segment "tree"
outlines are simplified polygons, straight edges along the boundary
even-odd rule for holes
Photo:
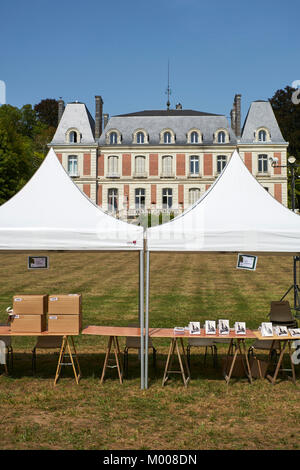
[[[285,139],[289,143],[288,152],[289,155],[294,155],[300,161],[300,104],[294,104],[292,100],[292,95],[295,89],[288,86],[284,89],[280,89],[276,91],[274,95],[270,100],[273,110],[280,128]]]
[[[46,125],[47,127],[51,127],[56,128],[58,124],[58,101],[54,99],[50,99],[48,98],[43,100],[39,103],[34,106],[34,109],[37,114],[38,120],[42,123]]]
[[[289,155],[295,156],[297,160],[296,165],[300,164],[300,104],[294,104],[292,100],[292,94],[296,91],[293,87],[288,86],[283,89],[278,89],[270,100],[276,118],[284,138],[289,144],[287,151]],[[297,168],[295,174],[295,189],[296,207],[300,208],[300,187],[299,168]],[[289,199],[291,198],[291,184],[290,171],[289,173],[288,189]],[[290,200],[290,207],[292,206]]]

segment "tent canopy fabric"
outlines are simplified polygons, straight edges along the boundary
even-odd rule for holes
[[[300,217],[277,201],[274,197],[270,195],[248,170],[236,150],[232,156],[221,174],[214,183],[195,204],[182,214],[171,221],[162,225],[149,228],[146,233],[148,251],[175,251],[244,252],[269,252],[300,253]]]
[[[53,149],[50,149],[42,164],[26,185],[13,197],[0,207],[0,250],[122,250],[143,250],[143,228],[123,222],[107,214],[89,200],[72,181],[60,163]]]

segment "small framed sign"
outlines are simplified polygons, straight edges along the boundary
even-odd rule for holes
[[[28,269],[34,270],[37,269],[48,269],[49,267],[49,257],[47,256],[29,256],[28,259]]]
[[[237,266],[235,266],[239,269],[254,270],[256,270],[257,258],[257,256],[251,255],[238,254]]]

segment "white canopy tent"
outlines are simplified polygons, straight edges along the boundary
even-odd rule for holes
[[[146,291],[145,348],[146,352],[145,367],[145,386],[147,389],[148,377],[148,353],[149,311],[149,285],[150,251],[215,252],[269,252],[299,254],[300,250],[300,217],[282,205],[266,191],[248,170],[244,164],[237,151],[235,151],[221,174],[215,182],[195,204],[181,215],[165,224],[149,228],[146,233],[147,242],[146,255]]]
[[[119,220],[105,213],[84,194],[80,190],[70,178],[60,163],[53,149],[50,149],[42,164],[26,185],[13,197],[0,207],[0,250],[14,250],[31,251],[35,250],[110,251],[139,251],[140,255],[139,309],[140,313],[141,333],[144,328],[144,245],[143,228]],[[142,356],[141,365],[141,388],[144,388],[144,361]],[[143,347],[145,337],[141,334],[141,341]]]

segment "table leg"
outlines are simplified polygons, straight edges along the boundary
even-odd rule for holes
[[[234,357],[233,355],[231,366],[228,374],[227,376],[227,371],[228,357],[226,361],[225,376],[225,380],[228,386],[231,377],[236,360],[237,355],[238,353],[238,349],[237,345],[233,343],[233,340],[231,340],[230,346],[229,350],[233,351],[233,345],[235,346],[235,350]]]
[[[281,366],[284,354],[287,344],[286,340],[283,347],[281,350],[279,358],[274,375],[273,377],[269,375],[267,375],[267,377],[271,382],[274,386],[275,384],[279,370]]]
[[[69,336],[63,336],[63,339],[60,351],[57,368],[54,382],[54,386],[55,386],[59,378],[61,372],[61,368],[63,364],[62,359],[64,356],[66,348],[68,348],[68,351],[71,362],[70,365],[72,365],[75,379],[77,384],[79,383],[79,380],[81,376],[81,373],[74,342],[73,337],[71,338],[76,362],[78,369],[78,373],[77,373],[73,358],[72,352],[69,344],[68,337]]]
[[[174,337],[171,341],[170,345],[167,359],[164,374],[162,383],[163,387],[165,383],[168,379],[168,370],[171,357],[173,357],[175,346],[176,339]]]
[[[124,383],[123,382],[123,372],[122,361],[120,361],[120,354],[121,356],[118,340],[119,339],[115,336],[110,336],[109,339],[105,357],[100,383],[101,384],[103,383],[107,367],[117,367],[119,378],[120,384]],[[111,348],[113,344],[115,360],[116,364],[113,366],[108,366],[108,362],[111,351]]]
[[[247,375],[250,382],[252,385],[252,377],[250,365],[248,360],[248,356],[246,350],[245,343],[244,339],[240,338],[242,339],[238,339],[238,344],[242,359],[244,354],[247,368],[246,366],[245,368],[244,361],[243,362],[243,363],[246,374]],[[242,355],[241,347],[241,343],[243,346],[243,353]],[[260,364],[259,367],[260,375],[262,375],[261,373]]]
[[[291,380],[292,380],[294,384],[296,384],[296,380],[294,364],[292,360],[292,354],[291,345],[291,341],[288,341],[289,352],[291,367],[292,372],[292,376]]]

